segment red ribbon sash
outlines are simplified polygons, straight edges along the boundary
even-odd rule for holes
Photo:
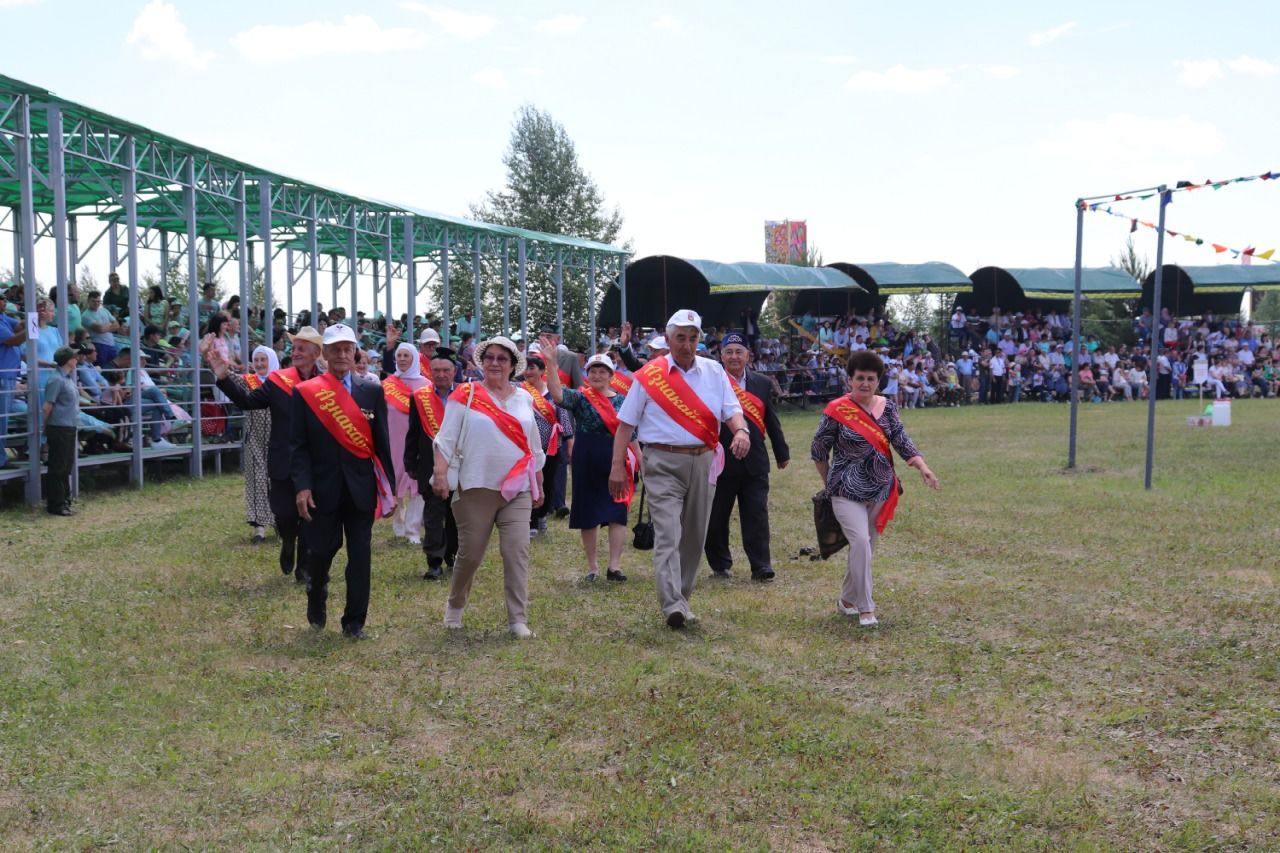
[[[620,420],[609,398],[590,386],[584,385],[581,391],[582,395],[598,414],[611,435],[615,435],[620,425]],[[625,493],[614,501],[626,505],[629,509],[634,495],[635,481],[635,472],[639,462],[629,447],[626,454],[627,479],[627,485]]]
[[[697,395],[678,371],[668,366],[669,356],[662,356],[649,362],[636,374],[636,378],[659,407],[679,425],[712,450],[719,446],[719,422],[709,408]]]
[[[424,377],[430,376],[430,361],[425,354],[419,352],[419,360],[421,368],[421,372]]]
[[[754,424],[763,436],[766,432],[764,413],[764,403],[760,398],[748,391],[731,378],[730,383],[742,407],[744,415],[750,423]]]
[[[412,397],[417,409],[422,428],[427,435],[434,440],[439,431],[444,415],[444,403],[435,392],[434,386],[429,380],[426,385],[413,392]]]
[[[888,460],[892,468],[894,464],[891,445],[887,435],[868,411],[849,396],[842,396],[830,402],[824,411],[826,416],[853,430],[863,437],[874,449]],[[894,515],[898,503],[901,486],[895,472],[894,481],[887,499],[876,518],[876,531],[881,534]]]
[[[569,374],[565,371],[557,367],[557,371],[562,387],[567,388],[571,388],[571,379]]]
[[[413,393],[409,386],[396,376],[392,375],[383,380],[384,394],[389,405],[401,413],[406,415],[409,413],[410,399]]]
[[[257,390],[262,384],[262,380],[255,372],[241,376],[243,380],[251,392]]]
[[[560,430],[558,417],[551,403],[529,382],[524,382],[523,386],[533,399],[535,414],[542,420],[550,426],[550,435],[546,452],[549,457],[558,454]]]
[[[632,377],[615,371],[610,381],[610,385],[615,391],[624,395],[628,392],[633,382]]]
[[[292,395],[294,388],[302,381],[296,367],[291,367],[274,371],[268,375],[267,379],[287,394]]]
[[[472,409],[490,418],[506,438],[511,441],[522,454],[522,458],[515,463],[505,476],[500,491],[504,499],[510,502],[519,492],[526,476],[533,499],[537,500],[541,492],[538,488],[534,467],[535,459],[522,426],[517,418],[500,408],[480,382],[460,384],[450,396],[450,400],[467,407],[469,388],[475,388],[471,405]]]
[[[375,475],[379,514],[385,517],[395,510],[395,497],[388,478],[375,452],[373,434],[369,421],[340,379],[326,373],[298,385],[297,391],[320,422],[335,440],[348,452],[360,459],[372,459]]]

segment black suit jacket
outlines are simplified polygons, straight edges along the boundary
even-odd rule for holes
[[[409,424],[404,447],[403,468],[406,472],[415,472],[420,495],[430,490],[430,479],[434,471],[433,441],[423,429],[416,402],[411,401],[409,417]],[[444,395],[446,401],[449,392]]]
[[[734,437],[726,425],[721,424],[720,442],[726,447],[724,474],[745,474],[749,476],[763,476],[769,473],[769,460],[764,436],[750,419],[745,418],[751,441],[750,449],[745,459],[739,460],[726,450]],[[762,400],[764,407],[764,421],[775,458],[779,465],[789,460],[789,449],[772,398],[772,385],[766,377],[749,369],[746,374],[746,390]]]
[[[272,418],[268,446],[268,473],[270,478],[278,480],[287,479],[291,476],[291,423],[293,415],[293,395],[282,390],[273,382],[265,380],[259,388],[250,391],[242,378],[235,374],[229,374],[225,379],[217,380],[216,385],[242,410],[270,409]]]
[[[377,485],[372,459],[360,459],[343,448],[316,416],[301,395],[294,390],[291,421],[292,477],[296,491],[311,490],[316,512],[326,514],[336,513],[341,496],[341,487],[344,481],[356,507],[374,517],[377,500]],[[393,489],[396,475],[391,456],[387,422],[387,409],[382,387],[373,380],[352,375],[352,395],[360,409],[372,413],[371,426],[376,454]]]

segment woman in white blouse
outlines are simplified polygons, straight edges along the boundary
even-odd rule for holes
[[[482,560],[495,526],[499,532],[499,546],[504,568],[504,586],[510,633],[523,640],[534,636],[527,624],[530,512],[542,499],[542,468],[545,461],[530,394],[511,381],[513,376],[523,376],[526,361],[513,342],[499,335],[475,346],[473,362],[483,374],[483,381],[459,386],[450,396],[441,428],[434,442],[435,462],[431,488],[443,499],[454,493],[452,508],[458,532],[458,549],[444,623],[447,629],[460,629],[475,572]]]

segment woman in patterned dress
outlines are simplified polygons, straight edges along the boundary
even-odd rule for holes
[[[832,401],[821,419],[810,449],[836,517],[849,543],[848,565],[837,610],[844,616],[858,616],[860,626],[877,625],[872,589],[871,563],[875,542],[891,517],[900,490],[891,454],[894,449],[910,467],[917,469],[929,488],[939,489],[939,481],[907,435],[894,401],[876,393],[886,366],[875,353],[865,350],[852,353],[847,363],[850,394]]]
[[[244,491],[247,521],[254,528],[252,541],[256,544],[265,540],[265,528],[275,525],[268,497],[269,483],[267,460],[267,448],[271,425],[271,413],[269,408],[245,411],[245,435],[243,447],[244,469]],[[252,371],[244,376],[243,380],[251,391],[260,386],[272,371],[279,369],[279,361],[274,351],[266,346],[258,346],[252,353]]]

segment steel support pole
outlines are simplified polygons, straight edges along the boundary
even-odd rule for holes
[[[387,232],[385,236],[383,249],[385,262],[385,267],[383,271],[384,281],[384,324],[389,324],[392,320],[392,281],[393,251],[393,228],[394,220],[388,216],[387,223]]]
[[[620,305],[620,325],[627,322],[626,280],[626,270],[627,264],[625,256],[620,255],[618,258],[619,269]]]
[[[1159,189],[1159,214],[1157,234],[1157,249],[1152,311],[1153,321],[1148,371],[1148,406],[1144,486],[1147,491],[1153,488],[1153,466],[1158,375],[1157,362],[1160,355],[1162,340],[1160,325],[1163,280],[1164,274],[1163,259],[1167,206],[1172,195],[1163,184]]]
[[[69,267],[70,271],[70,277],[72,281],[77,281],[76,270],[80,260],[79,253],[78,224],[76,216],[68,216],[67,221]]]
[[[520,294],[520,327],[522,338],[525,342],[527,350],[529,343],[527,287],[527,245],[525,237],[519,237],[517,244],[517,278]]]
[[[184,211],[187,239],[187,265],[188,335],[187,344],[191,375],[191,386],[192,448],[189,463],[189,472],[192,477],[199,478],[203,475],[201,396],[201,361],[198,348],[201,336],[196,325],[198,321],[198,306],[201,295],[201,284],[199,280],[197,247],[198,243],[196,205],[196,175],[194,155],[189,155],[185,164]]]
[[[315,327],[318,320],[318,290],[319,282],[318,259],[317,208],[316,201],[313,194],[309,202],[308,211],[308,229],[307,233],[310,288],[309,324]]]
[[[205,278],[204,283],[211,283],[215,281],[214,264],[214,242],[212,237],[206,237],[205,242]],[[192,332],[193,335],[199,336],[201,330],[193,327]]]
[[[71,277],[68,266],[67,225],[67,207],[62,125],[60,108],[54,104],[46,108],[48,131],[48,179],[52,189],[54,200],[52,227],[55,244],[55,285],[57,292],[57,325],[69,346],[72,336],[68,327],[68,312],[67,286]]]
[[[133,432],[130,483],[137,488],[143,487],[143,444],[144,428],[142,419],[141,378],[141,352],[139,282],[137,256],[137,182],[135,137],[131,135],[125,139],[124,148],[126,168],[124,179],[123,196],[126,218],[125,236],[127,241],[126,254],[128,268],[130,357],[129,362],[131,381],[131,417],[134,427]]]
[[[587,279],[587,289],[589,313],[590,337],[590,343],[585,351],[589,356],[595,353],[598,338],[597,334],[596,293],[596,259],[593,254],[589,259]]]
[[[160,266],[161,272],[160,285],[163,293],[168,297],[169,248],[167,231],[160,230]],[[145,322],[150,322],[150,317],[143,318]]]
[[[259,223],[258,228],[264,261],[262,278],[263,282],[263,321],[264,345],[273,348],[274,316],[273,255],[271,187],[270,177],[261,176],[257,179],[259,195]]]
[[[248,255],[247,224],[247,201],[246,182],[244,174],[240,172],[236,184],[236,198],[235,219],[239,281],[240,309],[239,314],[241,358],[242,362],[247,365],[250,357],[251,350],[249,346],[249,311],[250,293],[249,284],[252,273]]]
[[[338,307],[338,302],[340,281],[340,277],[338,267],[338,256],[335,254],[330,254],[331,270],[332,298],[330,311]]]
[[[451,346],[450,320],[451,316],[451,297],[449,267],[450,235],[447,226],[443,231],[444,236],[439,267],[442,281],[442,333],[443,345],[447,347]]]
[[[474,303],[473,314],[473,325],[476,342],[481,339],[482,312],[481,308],[482,296],[480,251],[480,237],[478,233],[473,236],[472,247],[472,266]]]
[[[1072,316],[1073,363],[1070,388],[1069,443],[1067,469],[1076,468],[1079,382],[1080,350],[1082,307],[1082,255],[1084,206],[1078,201],[1077,206],[1077,219]]]
[[[404,333],[406,341],[416,344],[416,289],[415,238],[415,221],[413,216],[405,216],[404,220],[402,248],[407,288],[407,318]]]
[[[358,296],[357,292],[358,268],[356,222],[356,215],[353,207],[349,214],[347,237],[348,277],[351,290],[350,295],[350,313],[347,324],[355,331],[358,325]]]
[[[557,250],[554,278],[556,293],[556,317],[557,331],[561,336],[565,335],[563,304],[563,250]]]
[[[112,221],[109,226],[108,261],[109,273],[117,273],[119,265],[119,243],[118,226],[117,222]]]
[[[510,280],[509,257],[509,240],[504,239],[502,258],[502,288],[503,292],[502,303],[503,307],[501,328],[503,336],[510,337]]]
[[[293,290],[295,282],[295,277],[294,254],[292,248],[286,248],[286,326],[292,325],[294,321],[293,302]]]
[[[30,100],[28,96],[19,96],[18,104],[21,134],[16,141],[20,206],[14,217],[15,241],[15,262],[20,262],[24,309],[28,312],[36,311],[37,295],[34,256],[35,231],[33,165],[34,144],[30,112]],[[43,423],[40,401],[40,388],[37,347],[36,339],[27,338],[26,357],[29,370],[27,389],[28,408],[27,431],[28,472],[25,487],[25,497],[28,504],[38,504],[41,498],[40,435]]]

